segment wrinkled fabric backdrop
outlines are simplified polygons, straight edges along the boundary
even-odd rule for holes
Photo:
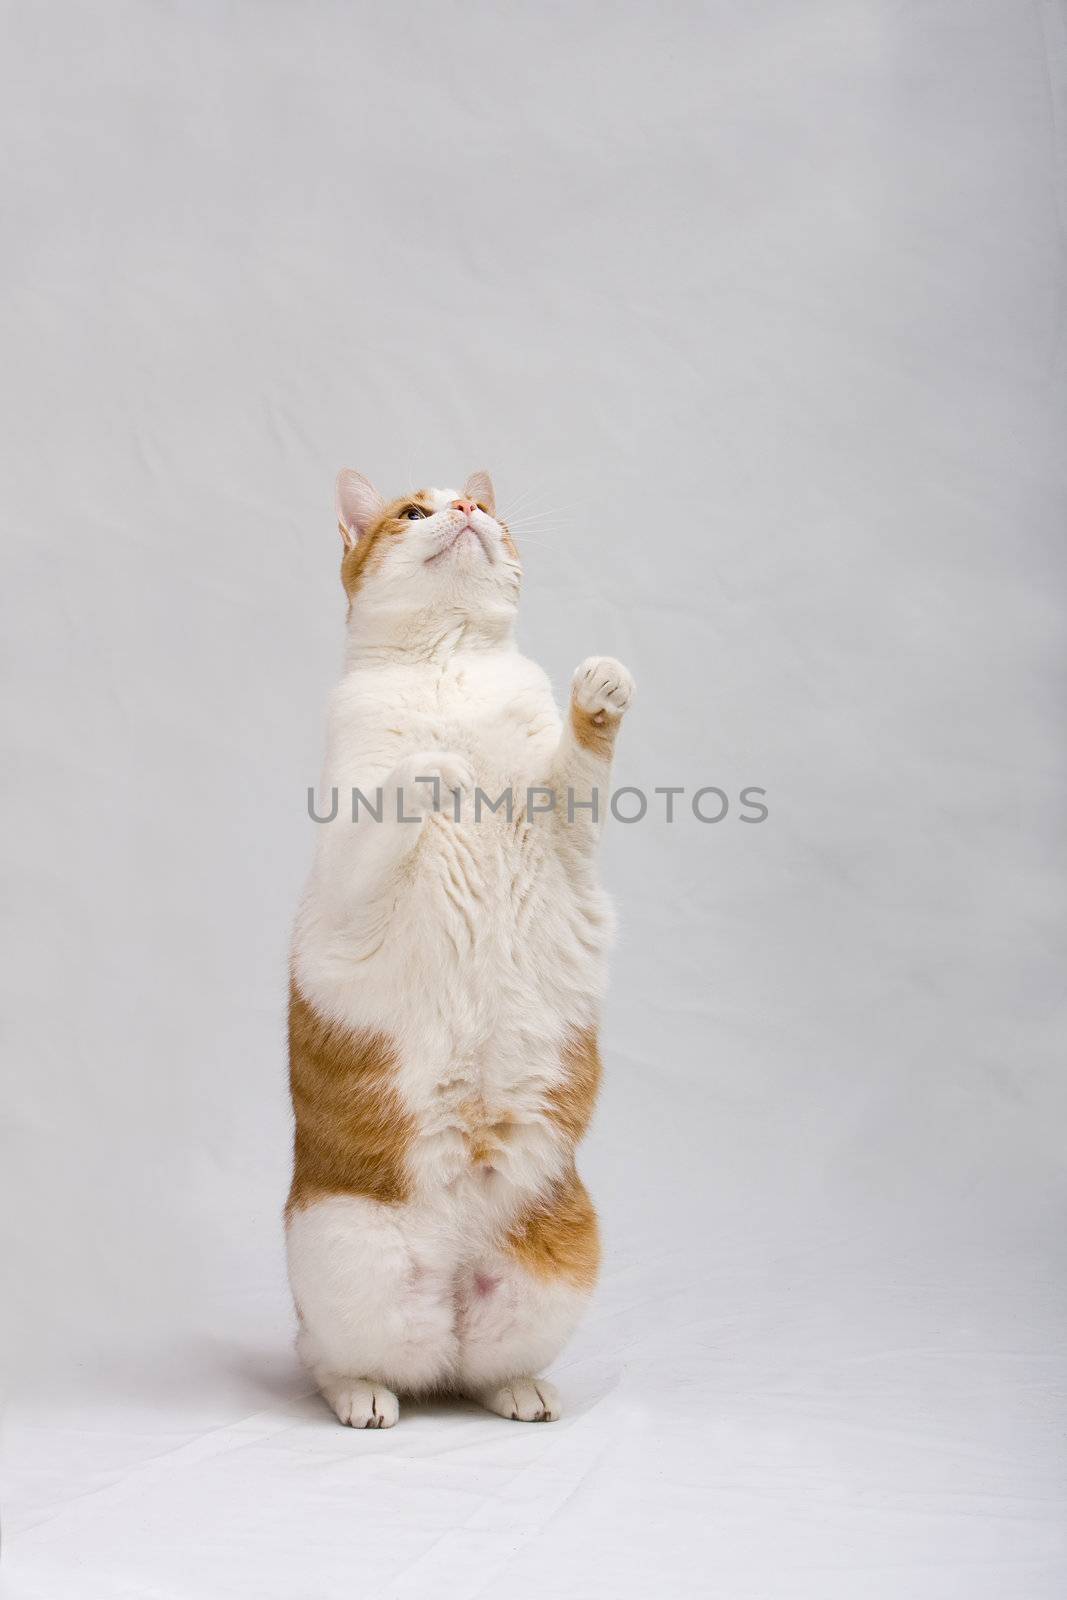
[[[791,1600],[1050,1600],[1065,1593],[1063,913],[1060,705],[1063,660],[1065,7],[1014,0],[753,0],[698,4],[66,4],[6,7],[3,433],[6,956],[3,1201],[11,1379],[4,1423],[4,1581],[17,1600],[696,1595]],[[318,777],[325,700],[340,666],[343,618],[331,484],[346,463],[393,491],[489,467],[526,557],[521,639],[559,687],[587,652],[615,653],[634,669],[640,696],[620,742],[618,784],[723,788],[732,808],[718,825],[679,812],[607,827],[602,862],[622,923],[605,1023],[606,1092],[581,1165],[603,1215],[607,1261],[594,1312],[554,1370],[569,1409],[558,1427],[519,1428],[464,1405],[411,1405],[392,1434],[344,1432],[309,1391],[293,1354],[280,1222],[290,1159],[284,1033],[288,928],[313,843],[305,790]],[[767,821],[740,822],[743,786],[766,789]]]

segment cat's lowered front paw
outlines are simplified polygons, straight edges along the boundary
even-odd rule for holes
[[[582,713],[598,722],[620,717],[630,708],[635,690],[634,681],[628,670],[614,658],[596,655],[583,661],[574,674],[572,689],[575,704]]]
[[[438,751],[416,752],[404,759],[389,777],[388,788],[402,800],[406,814],[413,816],[436,810],[452,813],[455,796],[471,792],[475,781],[469,763],[457,753]]]

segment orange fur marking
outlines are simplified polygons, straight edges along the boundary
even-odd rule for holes
[[[502,541],[505,548],[514,561],[519,562],[520,560],[518,549],[506,524],[498,516],[497,520],[502,532]]]
[[[323,1195],[339,1193],[358,1194],[392,1205],[405,1201],[410,1190],[405,1157],[415,1131],[411,1117],[403,1110],[393,1084],[397,1060],[392,1042],[381,1033],[357,1033],[326,1020],[307,1003],[292,983],[289,1017],[290,1084],[296,1121],[293,1176],[286,1215]]]
[[[410,525],[400,514],[407,506],[416,505],[430,514],[434,509],[424,490],[396,499],[386,506],[381,516],[353,546],[346,545],[342,556],[341,577],[350,605],[358,591],[368,570],[372,570],[383,559],[385,546],[389,539],[403,533]],[[341,528],[342,538],[346,531]]]
[[[562,1059],[566,1075],[563,1081],[553,1087],[547,1097],[547,1113],[566,1136],[572,1150],[584,1136],[591,1121],[602,1073],[596,1029],[588,1028],[569,1032],[563,1047]]]
[[[591,1289],[596,1280],[600,1259],[600,1242],[596,1213],[587,1192],[572,1165],[547,1196],[529,1206],[508,1234],[505,1249],[534,1275],[544,1278],[562,1277],[580,1288]]]
[[[463,1136],[468,1146],[469,1158],[472,1164],[486,1166],[492,1165],[509,1137],[515,1119],[509,1112],[491,1121],[488,1108],[479,1096],[462,1103],[458,1109],[463,1125]]]
[[[581,747],[602,760],[610,762],[622,716],[614,716],[603,710],[590,714],[578,705],[576,697],[572,694],[570,705],[570,724],[576,740]]]
[[[573,1165],[573,1150],[585,1134],[591,1121],[602,1073],[596,1029],[588,1028],[568,1032],[561,1053],[565,1076],[546,1096],[546,1112],[563,1135],[571,1156],[566,1171],[547,1195],[527,1206],[509,1233],[504,1247],[532,1272],[543,1278],[562,1277],[582,1288],[591,1288],[596,1279],[600,1256],[599,1234],[595,1209]]]

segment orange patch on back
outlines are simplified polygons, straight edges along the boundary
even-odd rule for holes
[[[534,1275],[549,1279],[561,1277],[583,1289],[591,1289],[596,1280],[600,1259],[599,1231],[595,1209],[572,1164],[546,1197],[533,1203],[524,1211],[507,1236],[505,1249]]]
[[[583,1137],[591,1121],[602,1075],[602,1069],[596,1030],[591,1028],[569,1031],[560,1055],[565,1077],[548,1092],[546,1107],[549,1116],[566,1136],[572,1150]]]
[[[560,1054],[565,1076],[546,1095],[545,1110],[561,1133],[571,1155],[565,1172],[548,1194],[527,1206],[509,1233],[504,1247],[531,1272],[545,1278],[562,1277],[582,1288],[591,1288],[596,1279],[600,1257],[599,1233],[595,1210],[573,1164],[573,1150],[589,1128],[602,1073],[596,1030],[592,1027],[569,1031]]]
[[[415,1132],[413,1121],[400,1102],[395,1087],[396,1058],[393,1044],[383,1033],[351,1031],[324,1018],[302,997],[294,983],[291,987],[289,1017],[290,1084],[296,1121],[293,1178],[286,1209],[287,1215],[326,1194],[360,1194],[393,1205],[406,1199],[410,1190],[405,1158]]]

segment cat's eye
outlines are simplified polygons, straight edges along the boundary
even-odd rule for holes
[[[416,506],[410,506],[403,512],[403,517],[407,520],[419,520],[423,519],[428,515],[425,511]]]

